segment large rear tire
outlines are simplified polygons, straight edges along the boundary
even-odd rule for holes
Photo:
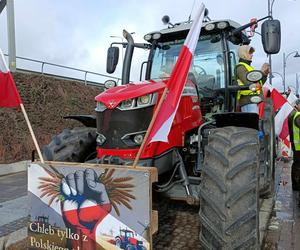
[[[52,140],[48,145],[43,147],[43,155],[45,160],[52,161],[80,162],[85,162],[92,159],[96,157],[96,128],[86,127],[79,127],[71,130],[70,129],[66,129],[58,135],[54,136]]]
[[[258,196],[258,173],[259,161],[258,156],[259,150],[258,131],[250,128],[228,127],[214,129],[208,139],[208,144],[205,149],[205,156],[200,187],[200,212],[199,210],[201,228],[200,231],[200,241],[203,249],[224,249],[228,250],[239,249],[257,249],[259,242],[259,227]]]

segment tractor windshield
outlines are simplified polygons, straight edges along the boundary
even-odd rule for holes
[[[215,89],[224,88],[225,84],[224,65],[223,54],[222,50],[221,39],[216,39],[216,37],[211,35],[202,35],[199,40],[194,55],[189,74],[189,78],[197,84],[200,94],[205,95],[205,93]],[[159,43],[155,51],[153,59],[152,69],[150,77],[152,79],[160,79],[169,77],[175,64],[185,39],[178,40]]]
[[[127,231],[127,237],[134,238],[134,236],[133,232],[129,231]]]
[[[133,232],[128,230],[121,230],[120,232],[120,236],[124,237],[128,237],[133,238],[134,236]]]

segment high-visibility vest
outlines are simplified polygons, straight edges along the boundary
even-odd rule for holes
[[[294,146],[296,151],[300,151],[300,129],[295,125],[295,121],[296,119],[300,114],[300,112],[296,112],[293,118],[293,136]]]
[[[258,90],[254,92],[251,90],[240,90],[239,92],[238,90],[237,99],[239,100],[241,95],[258,95],[262,92],[259,90]],[[251,66],[243,62],[240,62],[236,65],[243,65],[246,69],[249,72],[254,70],[255,69]],[[239,79],[237,79],[239,87],[240,86],[244,86],[245,84]],[[260,84],[262,85],[262,83],[260,80]]]

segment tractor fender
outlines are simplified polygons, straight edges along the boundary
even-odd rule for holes
[[[72,115],[68,116],[65,116],[62,118],[67,119],[71,119],[81,122],[84,126],[89,127],[97,128],[96,127],[96,116],[92,115]]]
[[[215,114],[213,116],[216,122],[216,127],[219,128],[228,126],[243,127],[259,130],[259,115],[255,113],[237,112],[229,112],[225,113],[221,113]]]

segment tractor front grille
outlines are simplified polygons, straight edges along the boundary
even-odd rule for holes
[[[145,131],[147,130],[151,120],[154,106],[149,107],[122,111],[116,108],[112,110],[107,109],[102,112],[97,112],[97,132],[103,135],[107,140],[99,147],[107,149],[127,149],[136,148],[140,145],[129,145],[125,143],[122,139],[125,135],[132,134],[139,132]]]

